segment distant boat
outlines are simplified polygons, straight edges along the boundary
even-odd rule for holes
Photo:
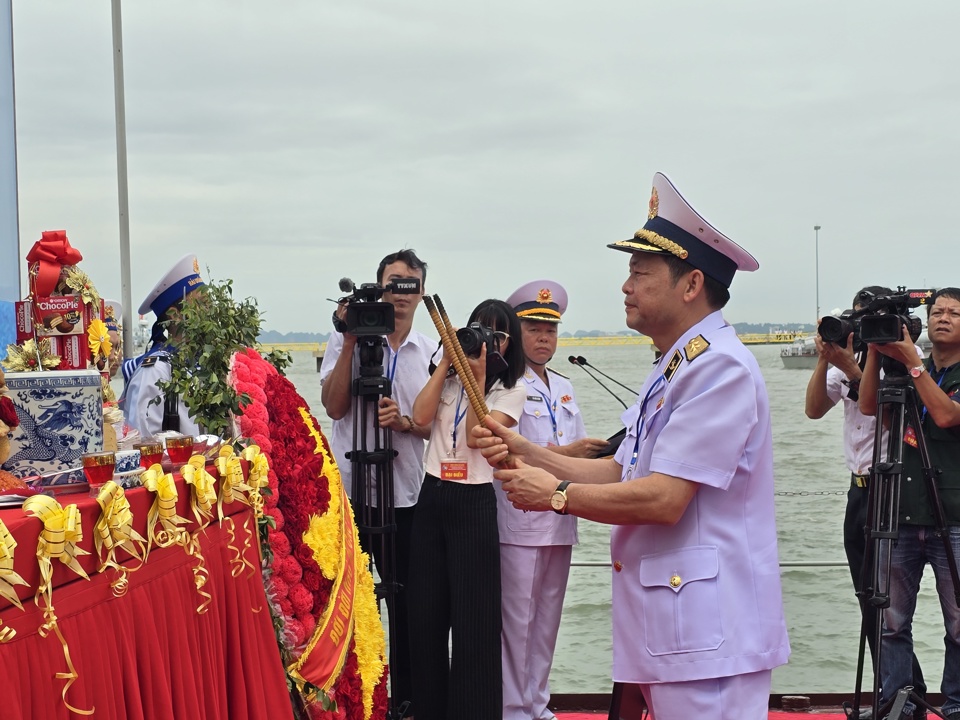
[[[785,369],[802,369],[811,370],[815,368],[818,359],[818,355],[815,343],[815,335],[795,339],[790,345],[782,349],[780,355]]]

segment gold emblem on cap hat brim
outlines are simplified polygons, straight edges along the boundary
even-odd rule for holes
[[[613,243],[614,247],[631,249],[637,251],[658,253],[667,252],[683,260],[687,259],[688,251],[678,244],[652,231],[641,228],[636,232],[633,240],[624,240]]]
[[[559,312],[549,308],[532,308],[520,311],[516,313],[519,319],[534,320],[538,320],[550,322],[560,322],[561,316]]]

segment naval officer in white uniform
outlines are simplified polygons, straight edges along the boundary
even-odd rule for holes
[[[499,463],[512,453],[513,468],[495,471],[514,507],[568,513],[611,525],[614,681],[641,691],[655,720],[766,720],[772,668],[786,663],[790,653],[783,613],[775,521],[771,422],[766,389],[756,361],[721,315],[736,270],[757,270],[757,261],[698,214],[663,174],[654,177],[647,222],[631,238],[609,246],[630,253],[629,275],[622,287],[628,327],[648,335],[664,353],[642,387],[636,404],[622,415],[628,432],[614,459],[569,458],[540,447],[489,419],[472,433],[490,463]]]
[[[500,542],[503,688],[503,720],[549,720],[555,716],[548,708],[550,697],[549,680],[568,577],[573,545],[578,542],[575,516],[524,512],[513,507],[497,484],[497,512]],[[522,381],[526,389],[526,400],[518,431],[529,440],[557,452],[582,457],[593,457],[608,444],[606,440],[588,438],[570,380],[547,366],[557,350],[557,329],[568,303],[565,288],[550,280],[528,282],[506,300],[520,319],[522,345],[527,365]]]
[[[172,375],[171,359],[176,349],[176,338],[168,324],[171,310],[179,307],[186,296],[204,285],[196,256],[189,254],[181,258],[161,279],[140,305],[138,311],[141,316],[153,311],[156,316],[151,339],[152,345],[144,355],[123,362],[122,370],[126,383],[120,402],[126,424],[139,431],[141,437],[152,437],[164,430],[174,430],[186,435],[200,435],[200,428],[191,416],[185,403],[175,395],[156,404],[153,399],[163,396],[157,382],[169,381]]]

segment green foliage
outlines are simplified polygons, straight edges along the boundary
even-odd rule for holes
[[[294,362],[291,354],[285,351],[277,349],[262,356],[268,362],[274,366],[281,375],[285,375],[285,368],[289,366]]]
[[[180,310],[167,322],[167,332],[177,349],[172,361],[171,381],[159,383],[160,389],[175,391],[205,432],[224,437],[232,433],[233,417],[241,415],[241,404],[250,401],[246,396],[238,395],[227,381],[230,360],[234,353],[249,347],[255,347],[262,320],[255,300],[251,298],[238,301],[233,298],[232,279],[219,282],[213,281],[187,295]]]

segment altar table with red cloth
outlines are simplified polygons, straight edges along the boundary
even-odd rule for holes
[[[102,511],[95,498],[75,494],[57,496],[60,505],[78,504],[82,518],[83,540],[80,546],[92,554],[77,558],[91,579],[85,580],[54,559],[53,605],[78,676],[67,692],[67,702],[81,710],[95,709],[96,720],[290,720],[292,710],[259,568],[255,535],[245,557],[254,566],[232,578],[230,561],[234,554],[228,545],[243,550],[246,521],[256,533],[252,509],[239,501],[224,506],[224,513],[233,519],[235,537],[231,542],[228,528],[214,520],[199,537],[209,579],[203,589],[213,597],[206,613],[196,613],[203,599],[196,590],[192,568],[197,564],[181,547],[152,548],[147,564],[129,575],[130,587],[123,597],[114,597],[110,584],[117,571],[95,572],[101,562],[94,552],[94,526]],[[53,631],[44,638],[37,633],[44,615],[32,599],[40,580],[36,549],[42,523],[18,509],[0,510],[0,517],[17,542],[14,568],[30,586],[17,588],[24,605],[24,612],[0,598],[0,629],[13,628],[17,636],[0,647],[0,674],[6,691],[0,705],[2,720],[53,720],[82,717],[67,710],[60,695],[67,681],[54,676],[68,670],[61,643]],[[146,539],[146,518],[155,495],[142,487],[126,491],[134,517],[134,528]],[[191,488],[177,475],[178,499],[177,514],[190,520],[189,531],[197,529],[189,504]],[[140,562],[131,558],[124,565],[135,568]]]

